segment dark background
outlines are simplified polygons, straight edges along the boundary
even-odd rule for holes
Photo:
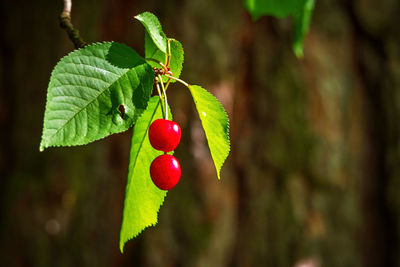
[[[290,20],[264,17],[253,23],[240,1],[217,0],[175,0],[167,1],[89,0],[73,1],[72,21],[87,42],[113,40],[127,44],[143,55],[144,29],[132,16],[149,10],[158,16],[167,35],[181,41],[186,52],[182,78],[190,83],[203,85],[220,99],[230,116],[231,124],[232,152],[222,170],[222,180],[218,181],[190,95],[182,85],[175,85],[168,90],[172,110],[183,131],[183,140],[175,154],[182,164],[183,175],[177,187],[169,193],[159,215],[159,223],[128,243],[122,256],[119,251],[118,242],[129,156],[131,130],[82,147],[51,148],[39,153],[47,84],[53,67],[60,58],[73,50],[73,45],[58,24],[58,17],[62,10],[62,1],[44,1],[2,0],[0,6],[0,246],[0,266],[299,266],[400,266],[399,239],[400,213],[400,37],[400,2],[396,0],[317,0],[310,31],[305,41],[305,58],[299,61],[291,50],[292,33]]]

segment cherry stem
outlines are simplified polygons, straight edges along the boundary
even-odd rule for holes
[[[168,66],[170,66],[171,56],[171,48],[170,41],[171,40],[167,39],[168,51],[168,61],[166,66],[170,67]]]
[[[165,119],[168,120],[168,104],[167,97],[163,81],[162,82],[162,78],[161,75],[158,75],[158,79],[160,80],[161,87],[163,91],[164,96],[165,108]]]
[[[167,90],[169,85],[171,81],[171,78],[169,78],[165,87],[165,92]]]
[[[164,62],[166,63],[164,64],[168,66],[168,55],[169,54],[165,53],[165,61]]]
[[[158,82],[158,78],[156,82],[156,86],[160,99],[162,99],[163,98],[161,92]]]
[[[162,99],[163,97],[161,93],[160,87],[158,82],[158,78],[156,76],[156,86],[159,96],[161,105],[161,107],[163,103]],[[165,118],[164,110],[162,107],[163,117]]]
[[[169,78],[177,81],[181,83],[187,87],[189,87],[189,84],[186,82],[178,78],[165,74],[164,76],[168,77]]]
[[[170,72],[169,71],[167,66],[166,66],[161,62],[152,58],[146,58],[146,60],[151,61],[152,61],[158,64],[163,68],[166,73]]]

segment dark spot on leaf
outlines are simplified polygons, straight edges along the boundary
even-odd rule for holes
[[[124,105],[120,104],[118,107],[118,111],[120,112],[122,118],[124,118],[125,113],[125,109]]]

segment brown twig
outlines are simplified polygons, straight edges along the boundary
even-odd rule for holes
[[[64,0],[64,8],[59,18],[60,20],[60,26],[65,30],[68,35],[69,39],[74,43],[75,48],[80,48],[86,46],[87,44],[81,37],[78,30],[76,30],[71,22],[71,10],[72,4],[71,0]]]

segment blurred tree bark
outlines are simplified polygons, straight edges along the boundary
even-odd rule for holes
[[[48,77],[57,60],[74,48],[58,24],[58,16],[62,9],[62,1],[0,1],[0,21],[3,26],[0,48],[0,125],[0,168],[0,258],[5,266],[221,266],[295,266],[302,262],[310,262],[315,266],[400,266],[399,250],[400,216],[400,127],[396,119],[400,117],[400,36],[398,29],[400,4],[397,0],[317,1],[310,32],[306,39],[304,60],[296,59],[291,50],[291,21],[263,17],[254,23],[244,9],[241,1],[154,1],[103,0],[74,1],[71,19],[86,41],[114,40],[126,43],[143,54],[143,29],[131,17],[146,10],[154,12],[160,19],[166,33],[182,42],[185,48],[184,79],[195,84],[202,84],[220,98],[231,117],[232,153],[222,172],[222,182],[217,180],[201,128],[188,92],[179,84],[170,89],[169,97],[175,118],[182,126],[183,140],[175,155],[182,160],[183,176],[178,187],[170,192],[160,213],[158,225],[143,232],[140,237],[129,242],[124,255],[119,254],[118,241],[125,186],[131,133],[120,134],[84,147],[49,149],[42,153],[38,152]]]

